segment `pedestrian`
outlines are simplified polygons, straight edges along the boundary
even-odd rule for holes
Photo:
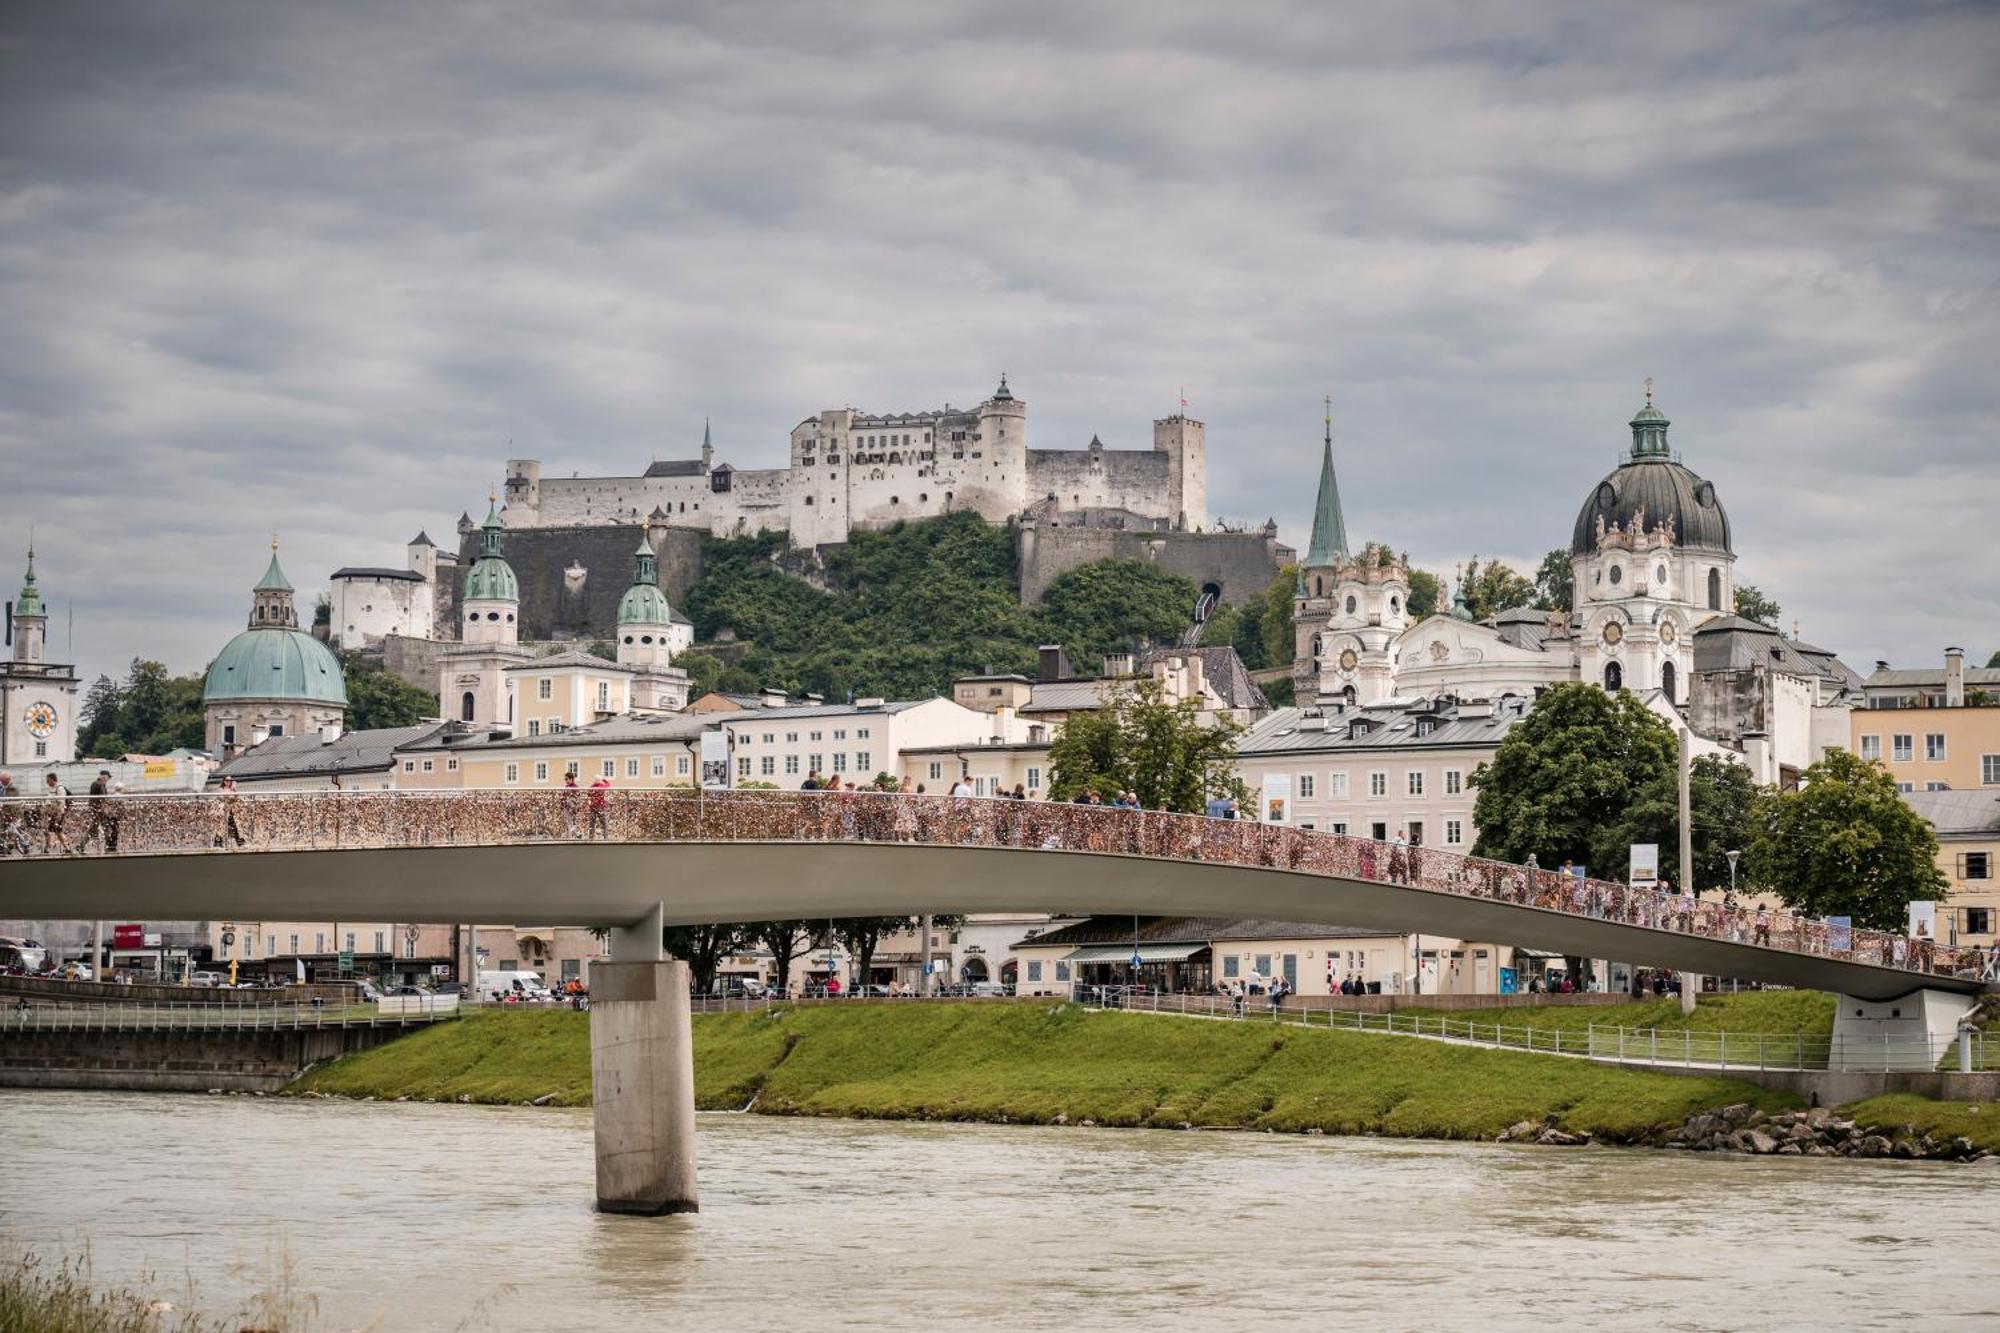
[[[1266,993],[1271,1015],[1275,1019],[1279,1016],[1283,999],[1288,987],[1282,975],[1274,978]]]
[[[589,833],[592,841],[600,837],[609,841],[609,817],[608,796],[612,783],[608,776],[600,776],[591,786],[589,794]]]
[[[1755,909],[1753,928],[1753,944],[1769,946],[1771,925],[1767,906],[1760,902]]]
[[[968,773],[962,770],[961,773],[950,789],[949,795],[955,798],[966,798],[973,796],[973,791],[968,779]]]
[[[111,775],[109,769],[100,769],[89,789],[89,819],[79,849],[87,852],[94,838],[100,840],[106,853],[116,853],[118,849],[118,815],[112,794]]]
[[[1231,981],[1229,991],[1235,1014],[1239,1019],[1243,1015],[1245,995],[1245,989],[1243,983],[1240,979]]]
[[[20,794],[10,773],[0,772],[0,855],[11,854],[27,855],[32,849],[23,825],[23,808],[19,803]]]
[[[43,854],[51,853],[51,842],[58,843],[65,854],[71,854],[73,849],[66,835],[65,825],[70,805],[70,793],[60,782],[52,770],[45,777],[42,814],[43,826]]]
[[[1409,884],[1409,876],[1407,846],[1403,834],[1399,831],[1392,840],[1389,859],[1389,882],[1394,883]]]

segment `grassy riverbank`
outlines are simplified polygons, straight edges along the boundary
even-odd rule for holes
[[[259,1310],[251,1322],[216,1322],[130,1291],[94,1291],[85,1262],[72,1260],[52,1268],[33,1258],[10,1257],[0,1261],[0,1333],[223,1333],[232,1328],[287,1329],[302,1327],[295,1315],[276,1308]]]
[[[1677,997],[1609,1005],[1540,1006],[1524,1009],[1470,1009],[1442,1015],[1449,1018],[1547,1031],[1584,1032],[1592,1027],[1644,1030],[1793,1035],[1824,1038],[1831,1035],[1836,998],[1829,993],[1809,991],[1748,992],[1703,996],[1692,1015],[1683,1015]]]
[[[821,1007],[695,1019],[696,1100],[705,1109],[753,1108],[761,1113],[970,1121],[1257,1129],[1489,1139],[1518,1121],[1555,1116],[1568,1128],[1613,1141],[1642,1141],[1699,1111],[1741,1101],[1776,1110],[1797,1101],[1735,1080],[1657,1075],[1517,1052],[1468,1049],[1402,1038],[1083,1010],[1058,1003]],[[588,1104],[588,1016],[567,1011],[486,1013],[425,1031],[312,1072],[293,1091],[391,1099]]]

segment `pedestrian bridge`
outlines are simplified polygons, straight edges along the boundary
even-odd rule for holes
[[[0,917],[91,919],[416,919],[624,926],[658,914],[664,924],[935,912],[1028,911],[1258,917],[1474,939],[1888,1001],[1921,988],[1976,994],[1987,962],[1979,952],[1692,899],[1430,849],[1410,849],[1278,825],[1057,803],[860,793],[473,790],[469,791],[110,797],[0,803],[0,820],[17,826],[32,854],[0,861]]]
[[[1531,868],[1272,825],[1057,803],[842,793],[569,790],[100,797],[0,803],[0,843],[28,853],[0,860],[0,917],[524,921],[609,927],[610,961],[593,964],[590,1020],[598,1208],[652,1215],[697,1207],[690,996],[686,963],[661,959],[664,924],[995,910],[1265,917],[1476,939],[1840,992],[1835,1028],[1936,1033],[1958,1023],[1983,985],[1978,955],[1779,915],[1756,914]]]

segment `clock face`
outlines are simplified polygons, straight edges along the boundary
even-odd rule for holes
[[[30,733],[38,739],[46,738],[56,730],[59,720],[58,714],[54,706],[46,702],[37,702],[29,706],[25,711],[23,719]]]
[[[1618,622],[1614,621],[1607,624],[1604,628],[1602,638],[1608,644],[1616,644],[1622,640],[1622,627]]]
[[[1663,643],[1670,644],[1674,642],[1677,635],[1676,627],[1671,621],[1662,625],[1660,632],[1660,637]]]
[[[1353,671],[1358,663],[1358,655],[1352,648],[1342,650],[1339,656],[1339,663],[1342,669],[1348,671]]]

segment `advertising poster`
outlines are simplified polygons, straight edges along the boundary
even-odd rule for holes
[[[1659,882],[1659,844],[1630,844],[1630,869],[1628,883],[1634,886],[1653,887]]]
[[[1260,803],[1263,822],[1281,824],[1290,823],[1290,807],[1291,779],[1289,775],[1266,775],[1263,781],[1262,799]]]

